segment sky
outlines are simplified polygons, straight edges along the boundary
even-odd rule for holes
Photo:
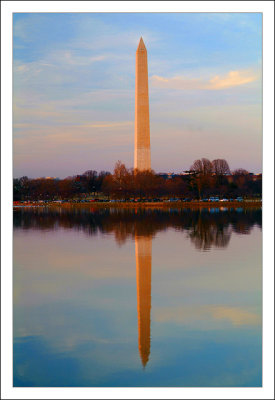
[[[117,160],[124,162],[128,168],[132,168],[134,160],[135,74],[135,54],[141,35],[144,40],[148,54],[149,91],[152,168],[157,172],[181,172],[189,169],[194,160],[204,157],[211,159],[225,158],[231,169],[243,168],[255,173],[262,173],[262,13],[13,13],[13,177],[27,176],[31,178],[46,176],[65,177],[83,173],[87,170],[112,171]]]

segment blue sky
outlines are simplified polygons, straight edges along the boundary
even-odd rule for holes
[[[54,176],[63,177],[83,172],[89,169],[112,171],[116,161],[120,159],[129,167],[133,167],[134,143],[134,124],[135,52],[141,35],[144,40],[148,53],[152,168],[157,172],[168,171],[180,172],[189,168],[194,160],[203,157],[211,159],[225,158],[232,170],[241,167],[257,173],[262,171],[262,17],[260,13],[33,13],[15,13],[13,19],[13,122],[14,144],[14,176]]]

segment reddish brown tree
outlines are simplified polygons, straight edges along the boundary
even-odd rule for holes
[[[202,159],[194,161],[190,168],[190,171],[194,172],[194,178],[199,196],[200,200],[202,196],[207,188],[209,188],[211,184],[211,177],[213,169],[212,164],[210,160],[205,158],[202,158]]]

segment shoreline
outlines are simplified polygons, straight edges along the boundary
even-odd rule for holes
[[[69,201],[62,203],[57,202],[43,203],[37,203],[23,204],[13,205],[13,209],[45,207],[48,208],[60,207],[65,208],[91,208],[95,209],[106,208],[134,208],[132,209],[141,208],[176,208],[180,209],[185,208],[220,208],[224,209],[233,208],[262,208],[262,201],[251,201],[247,201],[221,202],[207,202],[197,201],[183,202],[179,201],[175,202],[100,202],[78,203],[74,203]]]

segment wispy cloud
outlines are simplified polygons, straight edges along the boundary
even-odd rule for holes
[[[94,63],[106,60],[111,55],[103,54],[98,54],[93,56],[85,55],[81,55],[76,52],[60,50],[50,54],[46,55],[40,60],[33,62],[17,64],[19,63],[15,61],[14,72],[19,73],[25,74],[29,72],[33,73],[36,72],[40,72],[45,73],[48,67],[57,68],[61,68],[73,66],[88,66]]]
[[[261,323],[261,316],[255,309],[225,306],[214,306],[207,305],[203,306],[184,306],[171,309],[167,308],[157,308],[154,313],[154,319],[159,322],[168,322],[172,321],[178,323],[193,323],[201,321],[211,322],[210,326],[215,321],[226,321],[234,326],[245,325],[252,326],[250,325],[255,325],[259,326]],[[212,325],[214,329],[216,326]]]
[[[261,321],[261,317],[258,313],[252,312],[243,308],[223,306],[218,306],[220,307],[213,307],[211,310],[212,315],[214,319],[222,320],[226,320],[230,322],[234,325],[260,325]]]
[[[225,77],[221,77],[218,75],[211,79],[206,89],[215,90],[233,87],[243,85],[254,81],[257,80],[257,75],[251,74],[245,72],[239,71],[230,71]]]
[[[86,128],[114,128],[126,126],[131,126],[134,124],[133,121],[127,121],[123,122],[105,122],[93,124],[89,124],[81,125],[81,127]]]
[[[129,123],[111,124],[105,123],[103,124],[86,126],[80,125],[59,127],[51,126],[41,126],[37,125],[30,128],[28,126],[22,127],[19,133],[14,138],[14,142],[16,145],[18,150],[20,149],[26,154],[28,146],[44,149],[52,148],[53,145],[61,154],[65,143],[68,149],[71,144],[78,145],[91,145],[95,146],[93,149],[98,147],[107,149],[113,146],[122,146],[132,144],[134,135],[130,134],[132,130]],[[75,148],[71,147],[72,155]]]
[[[68,96],[59,98],[50,96],[45,93],[38,94],[31,90],[25,90],[24,92],[14,96],[13,103],[13,128],[23,128],[27,123],[31,127],[40,127],[48,125],[65,126],[77,126],[85,128],[114,128],[133,125],[134,115],[133,113],[131,122],[129,115],[124,115],[119,109],[109,110],[116,104],[123,105],[125,111],[127,106],[133,96],[133,91],[125,90],[95,90],[87,92],[78,92]],[[127,108],[131,110],[131,107]]]
[[[95,62],[102,61],[106,59],[106,55],[99,55],[91,57],[89,56],[81,56],[75,55],[70,51],[65,51],[64,54],[64,60],[67,64],[74,65],[88,65]]]
[[[240,71],[236,70],[234,71],[229,71],[225,76],[216,75],[212,78],[206,80],[199,78],[189,78],[181,76],[171,77],[173,78],[167,78],[155,75],[151,76],[151,86],[158,88],[162,88],[184,90],[219,90],[244,85],[251,82],[258,80],[258,75],[255,73],[247,71]]]

